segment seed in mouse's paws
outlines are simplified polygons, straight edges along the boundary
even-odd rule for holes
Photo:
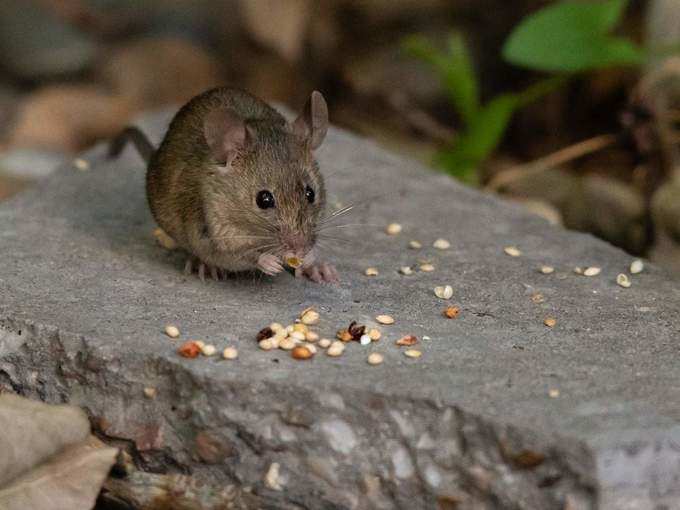
[[[286,264],[291,267],[291,268],[296,269],[301,266],[303,261],[300,258],[296,257],[288,257],[290,258],[286,258]]]

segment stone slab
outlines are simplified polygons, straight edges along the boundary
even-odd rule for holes
[[[368,141],[334,128],[318,155],[330,189],[330,204],[358,204],[346,227],[333,230],[347,240],[326,243],[324,252],[344,277],[340,286],[319,286],[284,274],[274,278],[251,275],[216,283],[182,275],[183,255],[162,250],[152,239],[153,222],[144,199],[144,166],[131,149],[116,161],[105,161],[101,145],[83,156],[92,164],[87,172],[68,164],[36,188],[0,205],[0,384],[50,402],[69,402],[86,408],[103,437],[130,444],[145,469],[181,471],[213,483],[238,482],[281,503],[306,508],[591,508],[615,509],[680,508],[680,283],[652,264],[625,289],[615,285],[616,274],[627,271],[632,257],[593,237],[556,228],[513,205],[462,186],[411,161],[400,159]],[[321,311],[320,333],[330,335],[353,320],[368,324],[380,312],[397,318],[381,341],[369,347],[351,344],[340,359],[321,354],[306,362],[294,361],[285,351],[259,351],[253,335],[272,320],[289,323],[308,305]],[[185,338],[239,347],[239,360],[181,359],[175,353],[178,343],[161,334],[166,323],[179,324]],[[445,304],[432,294],[434,285],[451,284],[461,317],[450,321],[440,315]],[[393,343],[406,333],[431,337],[420,342],[423,357],[409,360]],[[405,276],[396,271],[421,259],[431,260],[437,270]],[[142,123],[157,141],[161,137],[168,115],[157,115]],[[266,486],[263,477],[273,462],[279,463],[281,492]],[[603,274],[590,278],[573,274],[574,266],[601,266]],[[402,235],[386,236],[383,227],[394,220],[404,225]],[[374,367],[365,363],[368,352],[383,352],[386,362]],[[441,252],[430,246],[439,236],[451,240],[452,248]],[[201,446],[207,438],[223,446],[209,456]],[[543,275],[536,270],[542,263],[556,267],[554,275]],[[370,278],[362,274],[367,266],[378,266],[381,275]],[[514,259],[502,251],[511,244],[524,254]],[[422,251],[406,249],[410,239],[422,241]],[[144,387],[157,388],[156,399],[144,398]],[[553,329],[542,323],[548,315],[558,320]],[[540,304],[531,299],[538,292],[546,298]]]

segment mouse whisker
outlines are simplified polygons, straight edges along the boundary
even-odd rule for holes
[[[352,224],[329,225],[324,225],[316,229],[316,232],[323,232],[328,230],[335,229],[353,227],[380,227],[382,226],[377,224],[359,223],[350,223]]]

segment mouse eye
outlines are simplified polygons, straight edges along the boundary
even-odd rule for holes
[[[258,207],[262,209],[266,209],[271,208],[275,206],[275,202],[273,194],[267,190],[262,190],[257,193],[256,199],[256,203]]]
[[[313,189],[308,185],[307,185],[305,189],[305,196],[307,200],[309,203],[313,203],[315,199],[315,193]]]

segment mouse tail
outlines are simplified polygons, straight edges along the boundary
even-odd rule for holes
[[[130,126],[124,130],[110,142],[108,154],[108,158],[114,158],[120,155],[120,154],[127,144],[128,142],[132,142],[135,148],[144,161],[148,164],[155,150],[154,147],[147,137],[138,127]]]

